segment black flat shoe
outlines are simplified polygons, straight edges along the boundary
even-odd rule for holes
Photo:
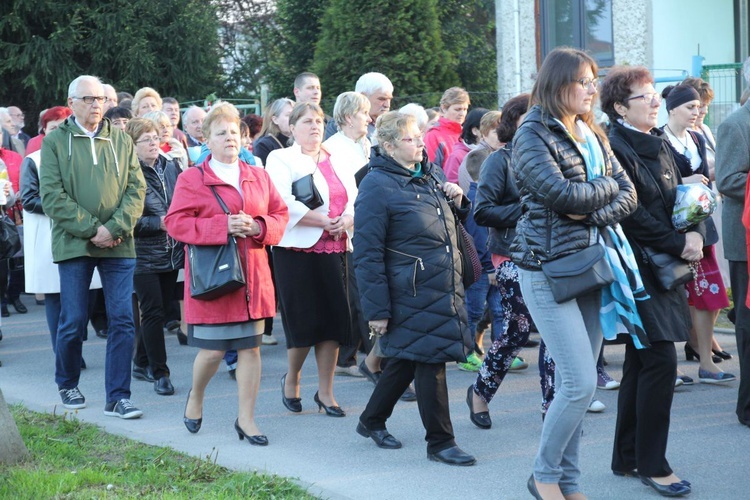
[[[0,330],[0,341],[3,339],[2,330]]]
[[[625,471],[614,470],[612,471],[614,475],[621,477],[629,477],[638,478],[639,476],[636,469],[633,469]]]
[[[532,496],[537,500],[543,500],[543,499],[539,492],[538,492],[533,474],[532,474],[527,482],[527,487]]]
[[[10,315],[10,314],[6,305],[2,304],[4,305],[0,306],[0,316],[3,317],[9,317]]]
[[[537,340],[529,338],[524,345],[524,347],[529,348],[538,347],[540,344],[541,343]]]
[[[475,413],[473,406],[473,386],[469,386],[467,392],[467,397],[466,401],[470,411],[470,419],[473,424],[482,429],[487,429],[491,428],[492,422],[488,411],[481,412]]]
[[[440,462],[450,465],[465,466],[470,466],[476,463],[475,457],[464,452],[457,445],[434,453],[427,453],[428,460]]]
[[[191,419],[185,416],[185,414],[190,397],[191,393],[190,389],[187,397],[185,411],[183,415],[183,421],[186,427],[189,432],[195,434],[200,430],[202,423],[202,417],[197,419]]]
[[[364,361],[362,361],[359,366],[360,372],[376,386],[383,371],[373,372],[369,369]]]
[[[100,330],[96,330],[96,332],[95,333],[97,337],[103,339],[107,339],[108,335],[108,330],[106,329],[102,329]]]
[[[162,395],[173,395],[175,391],[174,387],[171,382],[168,376],[164,376],[154,381],[154,390],[157,394]]]
[[[652,488],[661,495],[667,497],[678,497],[688,495],[691,491],[691,487],[683,481],[666,485],[662,485],[657,483],[650,477],[641,476],[640,478],[642,483]]]
[[[686,342],[684,349],[686,358],[687,361],[691,361],[695,360],[699,362],[700,360],[700,355],[694,350],[690,344]],[[720,363],[724,359],[717,354],[713,354],[712,359],[714,363]]]
[[[247,439],[250,445],[263,446],[268,446],[268,440],[267,436],[263,435],[255,435],[251,436],[246,434],[240,427],[237,419],[234,424],[234,427],[237,433],[240,440]]]
[[[712,350],[713,354],[716,356],[718,356],[724,360],[727,360],[732,359],[732,355],[726,351],[722,350],[720,351],[716,350]]]
[[[284,374],[281,379],[282,398],[282,402],[287,409],[292,412],[298,413],[302,411],[301,398],[287,398],[285,395],[285,384],[286,374]]]
[[[187,345],[188,343],[188,339],[186,334],[180,329],[176,330],[176,334],[178,341],[179,345]]]
[[[28,311],[25,305],[21,302],[20,297],[19,299],[15,299],[12,303],[13,306],[18,313],[24,314],[28,312]]]
[[[386,429],[380,430],[368,430],[361,421],[357,424],[356,432],[366,438],[371,438],[378,447],[385,449],[398,449],[402,447],[402,443],[389,433]]]
[[[318,392],[316,392],[314,396],[314,400],[316,404],[317,404],[319,408],[319,412],[324,409],[326,414],[327,415],[333,417],[343,417],[346,415],[345,411],[338,406],[326,406],[319,398]]]
[[[417,400],[417,396],[412,384],[409,384],[409,385],[399,399],[402,401],[408,402],[412,402]]]
[[[139,380],[155,383],[155,379],[151,370],[150,366],[142,367],[134,365],[132,371],[132,377]]]

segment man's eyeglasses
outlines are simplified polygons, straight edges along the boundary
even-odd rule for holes
[[[586,90],[591,86],[593,85],[594,89],[598,89],[599,83],[599,78],[590,78],[586,77],[588,78],[582,78],[575,81],[581,85],[582,89]]]
[[[654,102],[661,103],[661,95],[656,92],[652,93],[647,93],[627,98],[626,101],[639,100],[647,104],[650,104]]]
[[[109,98],[105,96],[85,96],[81,97],[73,97],[73,99],[81,100],[85,103],[90,105],[91,103],[92,105],[95,100],[97,101],[101,104],[103,104],[109,101]]]
[[[148,144],[159,143],[160,139],[157,137],[146,137],[148,138],[143,138],[135,142],[138,144]]]

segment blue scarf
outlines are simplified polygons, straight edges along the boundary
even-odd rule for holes
[[[618,334],[630,334],[635,347],[639,349],[650,346],[649,342],[636,306],[636,302],[650,298],[644,288],[632,249],[618,223],[603,228],[599,231],[598,240],[604,247],[606,257],[612,269],[615,279],[612,284],[602,289],[602,301],[600,312],[602,332],[605,339],[614,340]],[[586,142],[578,144],[586,165],[588,179],[599,177],[605,174],[605,162],[601,146],[596,136],[584,122],[578,120],[578,124],[583,133]]]

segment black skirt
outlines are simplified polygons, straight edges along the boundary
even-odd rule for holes
[[[346,346],[351,344],[350,314],[345,284],[345,253],[311,253],[279,247],[273,247],[273,254],[276,288],[287,347],[311,347],[323,341],[335,341]]]

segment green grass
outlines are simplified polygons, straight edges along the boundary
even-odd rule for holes
[[[80,422],[72,413],[57,415],[35,413],[17,405],[10,408],[31,456],[27,462],[14,466],[0,466],[0,498],[27,499],[115,499],[124,498],[157,499],[221,499],[232,498],[255,499],[286,499],[315,498],[288,479],[255,473],[235,472],[216,464],[215,454],[200,458],[191,457],[168,448],[147,445],[121,437],[107,434],[96,426]]]

